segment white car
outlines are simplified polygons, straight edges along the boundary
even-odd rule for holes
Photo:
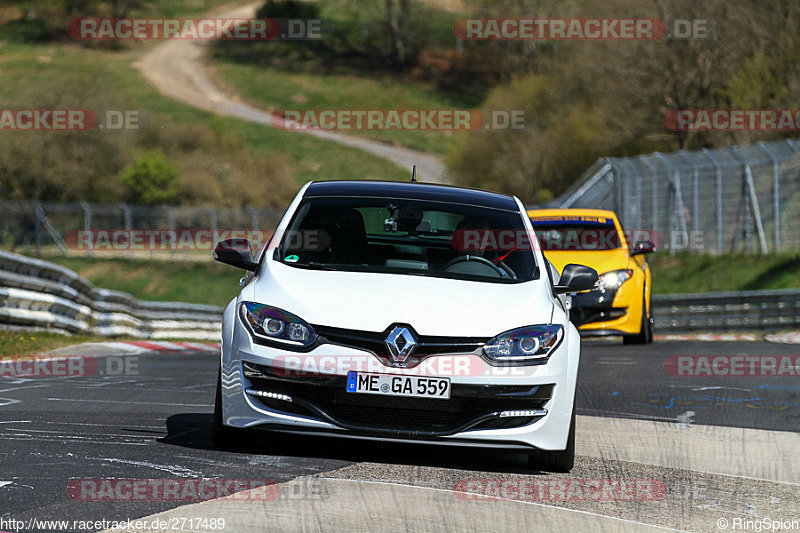
[[[570,323],[563,294],[592,288],[598,279],[594,269],[568,264],[560,276],[539,251],[524,205],[515,197],[476,190],[431,184],[366,181],[310,182],[299,192],[256,263],[246,240],[221,241],[213,252],[216,260],[252,271],[242,279],[243,290],[225,309],[222,330],[222,349],[212,434],[217,447],[232,446],[247,438],[244,429],[256,428],[282,432],[475,446],[528,453],[532,467],[568,472],[574,464],[575,393],[581,342],[576,328]]]

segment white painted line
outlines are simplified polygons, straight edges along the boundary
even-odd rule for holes
[[[79,399],[48,398],[47,398],[47,400],[56,401],[78,402],[107,403],[135,404],[142,405],[154,405],[175,406],[198,407],[212,407],[214,404],[196,404],[174,403],[152,402],[121,401],[111,400],[101,400]]]
[[[98,458],[97,460],[131,465],[150,468],[166,472],[179,477],[202,477],[202,474],[193,470],[176,465],[163,465],[142,461],[128,460],[116,458]]]
[[[13,484],[13,481],[0,481],[0,487],[3,487],[8,485]]]

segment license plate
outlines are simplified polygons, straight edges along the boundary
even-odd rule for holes
[[[450,378],[440,378],[367,373],[350,371],[348,375],[346,390],[352,393],[364,393],[369,394],[428,398],[435,399],[450,399]]]

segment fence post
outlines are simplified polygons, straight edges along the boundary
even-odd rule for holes
[[[624,206],[622,192],[622,176],[620,166],[615,158],[610,158],[609,160],[610,168],[609,173],[613,181],[612,186],[613,202],[613,206],[611,210],[615,212],[620,219],[624,218]]]
[[[177,239],[177,235],[175,231],[175,217],[174,210],[172,206],[165,206],[167,213],[168,225],[168,229],[170,236],[174,235]],[[170,254],[170,258],[174,259],[176,251],[176,243],[171,246]]]
[[[658,207],[657,172],[644,155],[638,157],[641,162],[648,168],[651,173],[652,191],[652,212],[651,216],[652,226],[651,230],[658,230],[658,219],[657,221]]]
[[[218,219],[216,210],[212,208],[207,208],[204,210],[208,213],[211,227],[211,232],[213,237],[212,240],[218,235],[217,230],[217,225]],[[216,245],[215,241],[212,246]]]
[[[698,169],[685,150],[680,150],[677,154],[684,158],[687,162],[693,173],[693,190],[692,207],[693,211],[692,216],[692,223],[695,234],[699,233],[699,220],[698,215],[700,210],[699,207],[699,196],[698,173]]]
[[[578,198],[579,198],[599,180],[606,175],[611,169],[611,165],[607,162],[605,162],[604,166],[593,176],[568,198],[563,203],[560,207],[563,208],[570,208]]]
[[[780,178],[780,169],[779,160],[775,154],[771,151],[763,141],[758,143],[758,145],[769,157],[773,164],[773,193],[774,213],[775,235],[775,252],[779,252],[781,249],[781,233],[780,210],[779,198],[780,186],[779,182]]]
[[[68,255],[68,250],[61,236],[52,225],[39,202],[35,202],[36,228],[37,255],[41,256],[41,229],[44,228],[49,233],[55,244],[64,255]]]
[[[679,224],[684,237],[688,238],[688,234],[685,209],[683,203],[682,193],[678,176],[677,170],[673,164],[664,155],[656,151],[655,156],[661,160],[666,168],[669,175],[672,186],[673,193],[677,199],[675,208],[676,207],[680,215],[678,219]],[[675,252],[672,245],[673,241],[671,232],[673,227],[672,218],[675,214],[670,212],[670,223],[669,227],[670,241],[670,254],[674,255]]]
[[[716,210],[718,242],[718,253],[723,254],[723,241],[724,237],[722,201],[722,168],[715,156],[707,149],[703,148],[703,152],[712,162],[716,171]]]
[[[87,233],[91,232],[91,217],[92,219],[91,209],[90,205],[85,201],[80,201],[80,205],[84,215],[84,229]],[[92,246],[93,240],[91,237],[88,239],[88,243],[86,251],[86,256],[89,257],[92,255]]]
[[[743,163],[744,167],[746,186],[749,192],[749,197],[756,223],[756,227],[758,234],[760,245],[761,253],[766,254],[767,252],[766,240],[763,228],[759,205],[754,186],[751,167],[749,162],[739,151],[735,146],[731,146],[730,149],[734,156]]]
[[[41,209],[39,202],[34,202],[35,235],[35,243],[36,253],[37,257],[41,257],[41,234],[42,222],[40,217],[40,213]]]
[[[120,203],[119,207],[123,213],[124,223],[127,236],[127,244],[128,248],[127,255],[128,257],[132,257],[132,248],[131,244],[132,234],[132,213],[130,208],[124,203]]]
[[[643,229],[642,226],[642,186],[641,182],[642,178],[641,174],[629,158],[619,159],[618,161],[627,165],[631,172],[636,178],[635,184],[636,188],[637,207],[636,218],[636,229],[639,230]]]

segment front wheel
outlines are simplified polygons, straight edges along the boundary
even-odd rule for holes
[[[219,371],[217,381],[214,410],[211,433],[212,442],[215,449],[229,449],[241,442],[238,431],[223,424],[221,383],[221,370]]]
[[[575,458],[575,405],[573,404],[571,419],[566,448],[565,450],[547,451],[540,451],[529,454],[529,467],[542,470],[560,473],[569,473],[574,466]]]
[[[641,320],[640,333],[635,335],[623,336],[623,344],[627,345],[632,344],[649,344],[653,342],[653,320],[650,311],[649,313],[645,304],[644,295],[643,297],[642,318]]]

